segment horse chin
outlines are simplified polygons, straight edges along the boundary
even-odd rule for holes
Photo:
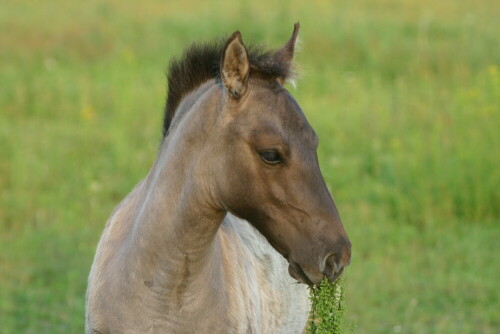
[[[297,263],[293,262],[289,262],[289,265],[288,269],[290,276],[300,282],[309,286],[314,286],[315,284],[319,284],[319,283],[321,279],[317,280],[318,279],[311,279],[302,269]]]

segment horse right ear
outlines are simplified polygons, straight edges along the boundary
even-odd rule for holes
[[[290,66],[292,59],[294,55],[295,46],[297,41],[298,35],[300,29],[300,25],[298,21],[297,23],[294,24],[294,29],[291,37],[285,45],[275,54],[275,58],[280,62],[283,62],[289,66]]]
[[[250,66],[247,51],[242,41],[241,35],[239,31],[233,33],[227,42],[223,50],[220,68],[220,74],[222,82],[227,90],[231,93],[233,97],[238,98],[244,94],[247,88]]]

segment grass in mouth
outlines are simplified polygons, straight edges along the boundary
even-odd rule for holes
[[[341,332],[342,323],[345,312],[343,284],[343,278],[338,279],[335,283],[330,283],[326,277],[324,277],[319,286],[310,287],[311,312],[307,330],[306,333],[311,334],[340,334]]]

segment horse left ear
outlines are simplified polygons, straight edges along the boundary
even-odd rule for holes
[[[236,98],[241,97],[246,91],[248,80],[250,67],[248,55],[247,51],[242,41],[241,35],[239,31],[236,31],[228,40],[223,50],[220,69],[222,82],[229,92]]]
[[[297,23],[294,24],[294,29],[291,37],[288,41],[281,49],[276,52],[274,56],[276,61],[282,63],[286,64],[287,66],[291,66],[291,64],[294,54],[295,47],[298,35],[300,29],[300,25],[298,21]]]

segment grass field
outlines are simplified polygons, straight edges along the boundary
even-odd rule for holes
[[[471,1],[368,0],[352,1],[248,1],[243,4],[232,1],[213,2],[181,1],[47,1],[3,0],[0,4],[0,308],[1,333],[83,333],[85,283],[98,239],[110,211],[150,169],[160,141],[166,63],[190,42],[226,36],[239,28],[245,41],[263,42],[277,48],[290,36],[293,22],[300,20],[302,47],[297,59],[302,74],[296,89],[290,87],[320,137],[320,163],[353,244],[353,261],[346,275],[347,321],[357,323],[357,333],[500,333],[500,70],[500,4],[497,0]]]

